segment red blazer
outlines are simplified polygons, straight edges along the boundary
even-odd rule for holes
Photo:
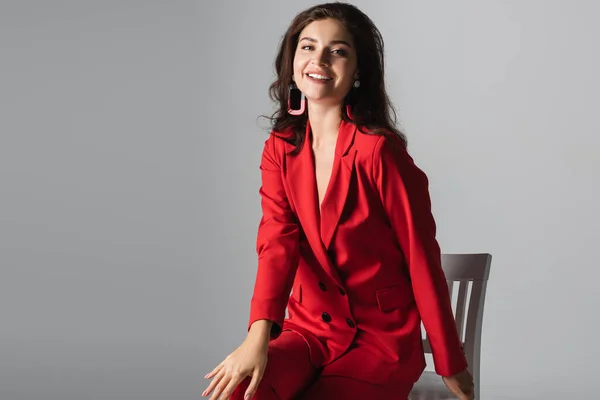
[[[398,136],[366,134],[357,130],[354,124],[342,120],[337,140],[331,177],[319,212],[310,124],[302,151],[296,156],[287,155],[295,147],[282,139],[290,132],[273,133],[265,142],[260,168],[262,173],[261,200],[263,215],[259,225],[257,239],[258,266],[254,292],[251,301],[249,327],[255,320],[266,319],[274,321],[271,338],[275,339],[284,330],[292,330],[302,335],[309,346],[311,359],[315,366],[335,365],[335,360],[350,349],[338,373],[375,383],[416,381],[425,368],[421,329],[422,320],[430,339],[436,371],[439,375],[450,376],[465,369],[467,364],[457,332],[444,273],[441,267],[441,253],[435,237],[436,227],[431,211],[427,176],[416,166]],[[284,319],[287,305],[289,318]]]

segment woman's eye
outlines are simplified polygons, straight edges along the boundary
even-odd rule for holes
[[[335,49],[331,51],[334,54],[340,55],[342,56],[347,55],[347,51],[343,49]],[[311,45],[305,45],[300,47],[303,50],[312,50],[315,48]]]

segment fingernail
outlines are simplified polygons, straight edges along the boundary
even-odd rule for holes
[[[210,373],[207,373],[204,378],[206,379],[206,377],[207,379]]]
[[[206,390],[202,393],[202,397],[205,397],[206,395]]]
[[[244,400],[250,400],[250,396],[251,398],[250,394],[246,394],[244,397]]]

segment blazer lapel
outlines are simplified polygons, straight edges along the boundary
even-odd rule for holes
[[[327,253],[328,248],[340,218],[347,195],[353,169],[356,150],[349,151],[352,144],[356,128],[353,124],[342,121],[338,135],[332,171],[328,188],[319,213],[314,156],[311,146],[311,134],[310,125],[307,120],[305,141],[300,152],[297,156],[285,156],[287,169],[286,176],[290,193],[302,228],[318,261],[337,284],[342,285],[339,275]],[[286,143],[286,153],[293,149],[293,144]]]
[[[342,121],[340,126],[335,149],[334,160],[329,184],[321,206],[320,219],[320,232],[323,243],[326,249],[329,249],[335,231],[338,225],[346,200],[354,168],[354,162],[356,153],[356,149],[350,149],[354,139],[356,128],[354,124]]]

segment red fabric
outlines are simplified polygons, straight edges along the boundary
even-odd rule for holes
[[[249,327],[255,320],[266,319],[274,321],[273,339],[277,338],[282,329],[291,329],[303,336],[309,346],[311,362],[318,367],[333,364],[343,354],[353,350],[357,363],[339,364],[337,375],[378,384],[415,382],[425,367],[420,324],[423,320],[431,343],[436,372],[444,377],[463,371],[467,365],[457,333],[444,274],[441,268],[441,253],[435,237],[436,227],[431,211],[427,176],[415,164],[404,146],[396,136],[367,134],[357,130],[353,123],[341,121],[331,177],[320,211],[318,205],[311,132],[308,124],[306,141],[299,156],[288,155],[293,146],[282,139],[289,132],[275,133],[266,140],[261,162],[262,179],[261,194],[263,215],[259,225],[257,239],[258,267],[250,310]],[[286,305],[289,311],[289,319],[284,319]]]
[[[336,375],[336,370],[327,366],[321,369],[314,367],[309,360],[309,350],[303,338],[294,332],[284,331],[278,338],[272,341],[269,346],[269,356],[266,369],[253,400],[346,400],[350,399],[389,400],[405,400],[413,384],[382,386],[342,376]],[[246,378],[236,389],[230,398],[232,400],[243,400],[251,378]],[[357,361],[343,356],[336,362],[341,363],[353,363]]]
[[[310,362],[308,348],[302,337],[292,331],[285,331],[275,340],[271,341],[269,345],[267,366],[256,394],[252,399],[259,400],[272,400],[295,399],[316,377],[317,371]],[[242,400],[251,379],[248,378],[239,385],[231,396],[231,400]]]

